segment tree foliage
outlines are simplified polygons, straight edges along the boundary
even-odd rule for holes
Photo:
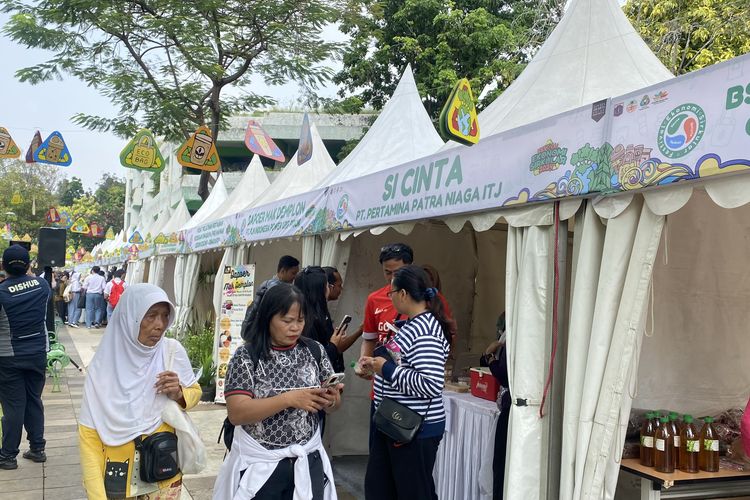
[[[79,177],[74,176],[70,179],[64,178],[60,183],[57,191],[59,202],[63,205],[72,205],[73,201],[79,198],[86,193],[81,180]]]
[[[750,52],[750,11],[747,0],[629,0],[624,9],[626,14],[647,43],[669,70],[677,75],[685,73]]]
[[[333,79],[344,87],[340,94],[354,93],[361,103],[379,109],[394,91],[401,73],[409,62],[413,67],[417,85],[429,114],[436,118],[457,80],[463,77],[469,78],[476,98],[484,87],[491,84],[497,87],[478,103],[480,109],[492,100],[513,81],[533,53],[561,17],[563,1],[513,0],[506,1],[486,0],[353,0],[345,14],[340,29],[352,38],[343,55],[343,68]]]
[[[272,98],[255,93],[249,86],[254,78],[274,85],[297,79],[304,86],[313,88],[331,76],[331,71],[322,64],[336,49],[336,45],[323,40],[320,35],[322,27],[337,17],[341,0],[117,0],[49,0],[29,2],[22,0],[0,0],[4,12],[13,14],[4,31],[11,39],[28,47],[52,50],[54,54],[48,61],[17,71],[18,79],[33,84],[70,74],[95,88],[118,108],[118,116],[110,117],[76,114],[73,121],[92,130],[111,131],[124,138],[132,137],[139,128],[146,127],[170,140],[182,140],[199,125],[208,124],[216,137],[227,116],[273,102]],[[207,195],[207,176],[203,176],[201,196]],[[236,87],[236,91],[227,93],[228,87]]]

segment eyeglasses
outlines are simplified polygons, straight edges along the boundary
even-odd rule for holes
[[[401,244],[389,244],[381,248],[381,253],[395,253],[406,252],[411,253],[411,249],[405,245]]]

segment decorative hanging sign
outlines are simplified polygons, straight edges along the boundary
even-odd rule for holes
[[[213,172],[217,171],[220,167],[220,162],[218,153],[209,128],[205,126],[200,126],[192,136],[183,143],[177,153],[178,162],[183,166]]]
[[[14,141],[7,129],[0,127],[0,158],[19,158],[21,154],[21,150]]]
[[[304,114],[302,127],[297,155],[297,161],[298,165],[301,165],[308,161],[312,158],[313,150],[313,144],[309,118],[307,113]]]
[[[72,162],[72,157],[62,136],[59,131],[55,131],[33,152],[33,158],[34,162],[47,163],[60,166],[69,166]]]
[[[15,191],[13,195],[12,194],[11,203],[13,205],[19,205],[23,203],[23,198],[20,192],[21,191]]]
[[[82,217],[78,217],[75,221],[70,228],[71,232],[81,234],[86,234],[90,233],[90,227]]]
[[[133,244],[135,245],[130,246],[128,250],[130,260],[133,261],[138,260],[138,254],[139,250],[137,245]]]
[[[154,244],[167,244],[169,243],[169,239],[163,233],[159,233],[155,239],[154,240]]]
[[[115,238],[115,236],[114,231],[112,227],[109,227],[106,232],[105,235],[105,239],[108,240],[114,240]]]
[[[131,236],[128,240],[128,242],[132,244],[139,245],[144,243],[144,240],[141,235],[139,231],[136,230]]]
[[[125,147],[120,154],[120,162],[124,167],[155,172],[159,172],[164,169],[165,163],[152,132],[148,129],[142,129],[136,135]]]
[[[169,236],[169,242],[170,244],[174,244],[179,243],[180,239],[178,234],[176,233],[171,233]]]
[[[440,130],[442,135],[447,140],[451,139],[466,145],[472,145],[477,143],[480,137],[478,120],[470,85],[468,79],[464,78],[457,83],[441,113],[440,118]]]
[[[153,240],[152,236],[150,232],[147,232],[145,239],[145,243],[147,243],[149,244],[153,242]]]
[[[90,233],[92,237],[95,237],[100,238],[104,236],[104,228],[97,223],[93,222],[89,225],[90,229]]]
[[[26,163],[35,163],[33,156],[34,152],[38,149],[42,142],[40,131],[36,131],[33,137],[30,145],[25,156]]]
[[[59,223],[61,219],[61,217],[59,213],[55,207],[50,207],[46,213],[46,219],[48,223],[53,224]]]
[[[64,210],[59,213],[60,221],[59,219],[59,224],[67,229],[68,229],[72,226],[73,220],[69,213]]]
[[[31,236],[27,233],[21,238],[21,241],[25,242],[30,243],[32,240]]]
[[[274,160],[278,162],[285,162],[285,157],[280,149],[268,134],[263,130],[258,122],[254,120],[249,120],[245,136],[245,145],[251,152]]]

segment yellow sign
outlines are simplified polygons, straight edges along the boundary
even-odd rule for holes
[[[142,129],[136,135],[126,146],[120,154],[120,162],[125,167],[158,172],[164,169],[165,163],[152,132],[147,129]]]
[[[165,244],[169,243],[169,239],[162,233],[159,233],[155,239],[154,238],[154,243],[157,244]]]
[[[0,127],[0,158],[19,158],[21,154],[21,150],[14,141],[7,129]]]
[[[113,240],[115,239],[115,235],[112,227],[109,227],[105,235],[106,240]]]
[[[88,234],[91,230],[85,220],[81,217],[78,217],[70,228],[71,232],[82,234]]]
[[[20,192],[21,191],[15,191],[11,199],[11,204],[14,205],[19,205],[23,203],[23,198]]]
[[[218,153],[209,128],[205,126],[201,126],[196,131],[180,148],[177,153],[178,162],[185,167],[214,172],[220,168],[220,162]]]
[[[449,99],[441,113],[439,121],[441,135],[446,139],[452,139],[458,142],[468,145],[476,144],[480,137],[478,120],[472,92],[468,79],[464,78],[458,82],[451,94]]]
[[[26,242],[31,242],[32,240],[31,236],[27,233],[21,238],[21,241]]]
[[[131,237],[128,239],[129,243],[136,245],[140,245],[144,243],[144,241],[139,231],[135,231]]]

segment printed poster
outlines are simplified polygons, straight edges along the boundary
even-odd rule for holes
[[[225,381],[229,361],[238,347],[242,345],[241,328],[247,308],[252,303],[254,296],[254,287],[255,267],[253,263],[249,265],[228,266],[224,268],[220,309],[217,322],[218,327],[215,337],[217,344],[216,357],[217,361],[216,380],[216,394],[215,403],[225,403],[224,395]]]

